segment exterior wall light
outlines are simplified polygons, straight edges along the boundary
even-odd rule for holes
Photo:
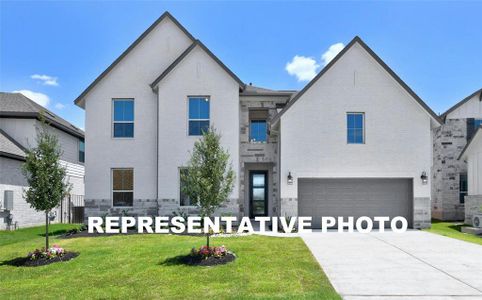
[[[425,185],[428,183],[428,177],[425,171],[423,171],[421,177],[420,177],[422,181],[422,184]]]
[[[288,185],[292,185],[293,183],[293,175],[292,177],[291,173],[290,171],[287,177],[287,183]]]

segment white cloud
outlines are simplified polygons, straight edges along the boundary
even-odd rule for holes
[[[58,86],[58,79],[57,77],[53,77],[48,75],[43,75],[35,74],[30,76],[32,77],[30,78],[37,80],[38,80],[44,85],[54,86]]]
[[[331,45],[326,52],[323,53],[321,57],[324,65],[325,67],[334,57],[335,59],[336,55],[346,46],[342,43],[338,43]]]
[[[308,81],[312,79],[316,76],[317,69],[319,68],[319,64],[312,58],[308,57],[295,55],[291,62],[287,63],[285,68],[288,73],[297,77],[298,81]]]
[[[28,90],[19,90],[17,91],[13,91],[13,93],[20,93],[42,106],[45,107],[47,107],[50,101],[50,98],[46,95],[42,93],[35,92]]]
[[[54,107],[59,110],[61,110],[65,108],[65,105],[61,103],[56,103]]]

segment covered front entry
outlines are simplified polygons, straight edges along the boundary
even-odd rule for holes
[[[258,216],[268,216],[268,171],[261,171],[257,170],[255,171],[250,171],[249,176],[249,183],[250,217],[252,218]]]
[[[300,178],[298,181],[298,216],[309,216],[313,217],[313,227],[318,228],[321,226],[320,217],[324,216],[343,217],[354,216],[356,221],[357,217],[367,216],[372,218],[376,216],[387,216],[391,218],[398,216],[404,216],[412,227],[413,195],[412,179],[386,178],[353,178],[349,179],[319,178]]]

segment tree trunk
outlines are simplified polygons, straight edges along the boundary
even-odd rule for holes
[[[209,232],[206,233],[207,241],[207,246],[209,249],[210,243],[210,236]]]
[[[46,240],[46,250],[50,249],[49,248],[49,215],[48,217],[49,213],[50,212],[46,211],[46,236],[45,234]]]

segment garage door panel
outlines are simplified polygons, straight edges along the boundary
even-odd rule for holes
[[[400,216],[404,216],[411,224],[412,198],[412,184],[411,179],[317,179],[311,178],[307,179],[301,178],[298,182],[298,187],[299,195],[298,200],[299,216],[313,216],[313,224],[319,226],[319,218],[322,216],[344,217],[351,216],[357,217],[366,216],[370,217],[379,216],[387,216],[391,217]]]

